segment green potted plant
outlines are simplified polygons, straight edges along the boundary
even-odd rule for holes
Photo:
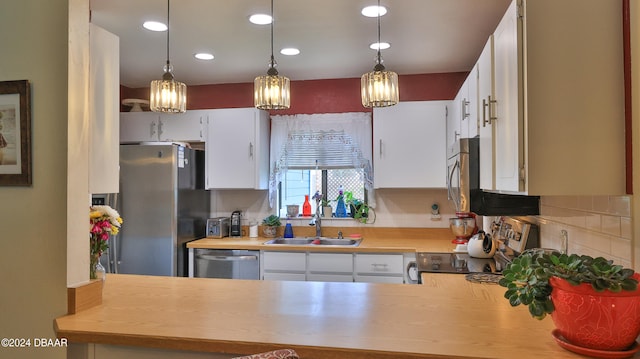
[[[373,213],[373,208],[371,207],[364,201],[354,197],[352,192],[344,192],[344,198],[345,204],[350,207],[350,213],[351,217],[358,221],[362,223],[373,223],[373,221],[368,222],[369,218],[370,212]]]
[[[277,232],[278,227],[282,226],[281,225],[280,217],[274,214],[273,214],[264,218],[262,222],[263,226],[263,234],[267,237],[275,237]]]
[[[561,254],[555,251],[540,249],[531,249],[524,252],[505,267],[499,284],[507,289],[504,295],[512,306],[525,305],[534,318],[541,319],[550,314],[556,327],[553,334],[559,344],[567,349],[575,351],[575,347],[604,351],[622,351],[631,347],[640,333],[640,290],[638,286],[639,274],[602,257],[597,257]]]

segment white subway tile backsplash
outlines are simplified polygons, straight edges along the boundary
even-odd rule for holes
[[[550,248],[561,249],[562,244],[559,232],[564,229],[569,233],[568,253],[584,254],[594,256],[602,256],[613,260],[618,264],[631,267],[632,242],[631,196],[542,196],[541,201],[541,215],[535,218],[540,228],[541,246]]]
[[[602,232],[619,237],[621,236],[621,228],[620,221],[621,217],[608,215],[601,215],[602,222],[601,223],[602,228]]]
[[[627,239],[632,239],[632,221],[630,217],[621,217],[621,237]]]

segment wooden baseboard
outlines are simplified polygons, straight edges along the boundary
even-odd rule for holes
[[[102,297],[103,281],[96,279],[97,280],[92,280],[88,283],[72,287],[67,287],[68,301],[68,314],[74,314],[80,311],[102,304]]]

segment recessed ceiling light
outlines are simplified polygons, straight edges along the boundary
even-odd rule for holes
[[[167,30],[167,25],[161,22],[153,21],[146,21],[143,23],[143,27],[151,31],[156,31],[158,32]]]
[[[298,55],[300,52],[300,50],[296,48],[284,48],[280,50],[280,54],[292,56],[293,55]]]
[[[254,24],[260,25],[264,25],[269,24],[272,22],[272,18],[270,15],[264,14],[254,14],[249,17],[249,21]]]
[[[376,43],[378,42],[374,43],[371,43],[370,48],[374,50],[378,50],[378,49],[382,50],[390,48],[390,44],[385,42]]]
[[[197,53],[193,56],[196,58],[202,60],[210,60],[214,59],[214,55],[209,53]]]
[[[370,17],[376,17],[386,15],[387,11],[386,7],[374,5],[375,6],[368,6],[362,9],[361,13],[363,16]]]

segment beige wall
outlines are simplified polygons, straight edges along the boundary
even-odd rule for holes
[[[0,271],[3,277],[0,298],[0,337],[33,339],[38,338],[54,338],[53,319],[66,312],[66,262],[67,234],[66,215],[67,105],[67,22],[68,0],[11,0],[0,2],[0,81],[28,79],[31,83],[33,185],[29,187],[0,187]],[[37,348],[32,347],[22,349],[0,348],[0,358],[65,358],[65,349]]]

